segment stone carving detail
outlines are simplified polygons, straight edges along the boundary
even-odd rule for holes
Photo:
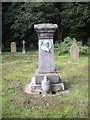
[[[41,46],[40,44],[42,50],[46,52],[50,52],[51,48],[52,48],[51,43],[49,40],[45,40],[41,42]]]

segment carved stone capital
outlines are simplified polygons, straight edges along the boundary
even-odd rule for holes
[[[58,27],[57,24],[54,24],[48,23],[46,24],[40,24],[34,25],[34,28],[38,34],[39,39],[43,39],[46,38],[44,39],[49,38],[53,38],[54,33]]]

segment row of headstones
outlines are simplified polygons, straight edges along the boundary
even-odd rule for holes
[[[70,61],[78,60],[79,56],[79,46],[75,43],[71,46],[70,51]],[[16,44],[17,43],[13,42],[11,44],[11,52],[14,53],[16,52]],[[26,53],[25,47],[25,43],[26,43],[24,39],[22,42],[22,44],[23,42],[22,53]],[[0,48],[0,52],[1,54],[1,50]]]
[[[16,52],[16,44],[17,43],[13,42],[11,44],[11,52],[14,53]],[[22,53],[26,53],[25,44],[26,43],[24,39],[22,42],[23,43],[22,52]]]
[[[70,51],[70,61],[78,60],[79,56],[79,46],[75,43],[71,46]],[[17,43],[13,42],[11,44],[11,52],[16,52],[16,44]],[[26,52],[25,47],[25,43],[26,43],[23,39],[22,43],[23,43],[22,53],[25,53]]]
[[[11,42],[11,52],[14,53],[16,52],[16,42]],[[26,53],[25,47],[25,43],[26,43],[24,39],[22,42],[23,43],[22,52],[22,53]],[[2,52],[2,48],[0,44],[0,55]]]

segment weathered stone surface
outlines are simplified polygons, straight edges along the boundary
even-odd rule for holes
[[[60,78],[56,72],[52,73],[46,73],[40,74],[36,73],[35,78],[36,84],[41,84],[42,81],[45,75],[46,75],[52,84],[56,84],[61,83],[61,79]]]
[[[39,62],[38,73],[45,73],[54,72],[55,68],[54,61],[54,50],[53,41],[53,37],[55,30],[59,27],[55,24],[51,24],[47,23],[48,24],[42,24],[34,25],[34,27],[37,33],[38,33],[39,43]],[[47,41],[48,40],[50,42],[51,46],[51,48],[49,52],[44,51],[41,49],[41,45],[43,41]]]
[[[16,44],[17,43],[13,42],[11,44],[11,52],[14,53],[16,52]]]
[[[28,89],[30,90],[30,94],[32,92],[37,92],[35,93],[41,94],[42,93],[42,89],[41,84],[37,84],[35,83],[35,79],[34,77],[31,81],[30,85],[29,83],[28,86],[29,88]],[[54,83],[55,84],[51,83],[50,89],[50,93],[51,92],[63,91],[64,89],[64,84],[61,82],[56,84]],[[25,91],[28,92],[29,94],[29,91]]]
[[[41,46],[40,45],[42,41],[45,41],[42,39],[40,40],[39,41],[39,62],[38,73],[45,73],[54,72],[55,68],[54,61],[54,53],[53,40],[51,39],[48,40],[52,43],[51,44],[52,48],[51,48],[50,52],[46,52],[42,50],[41,51]]]
[[[79,56],[79,46],[75,43],[71,46],[70,51],[70,61],[73,61],[78,60]]]
[[[38,24],[34,25],[34,29],[39,33],[39,32],[42,33],[47,33],[46,35],[46,37],[48,33],[53,33],[54,33],[57,28],[58,28],[57,24],[48,23],[44,23],[42,24]]]

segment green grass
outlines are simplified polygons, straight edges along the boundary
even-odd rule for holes
[[[30,81],[32,76],[34,76],[36,71],[38,67],[38,52],[36,51],[32,51],[30,52],[25,53],[27,54],[17,53],[13,54],[9,53],[3,53],[2,58],[2,117],[5,118],[87,118],[88,116],[88,57],[86,56],[80,56],[78,61],[70,63],[69,60],[69,55],[67,54],[60,56],[59,57],[56,51],[54,56],[55,60],[55,67],[62,81],[65,85],[65,91],[61,92],[59,92],[56,94],[49,94],[48,96],[34,95],[28,95],[24,92],[24,88]]]

